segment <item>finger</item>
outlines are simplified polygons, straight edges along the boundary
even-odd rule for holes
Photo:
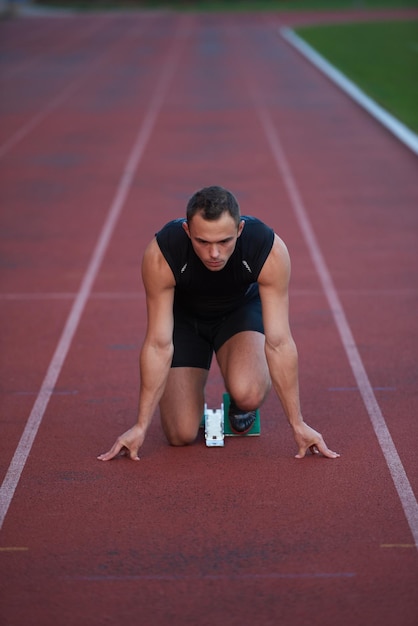
[[[333,451],[325,447],[325,449],[323,450],[321,450],[321,454],[327,458],[339,458],[340,456],[340,454]]]
[[[314,455],[319,454],[319,452],[318,448],[316,444],[309,444],[307,445],[301,445],[299,448],[298,454],[294,457],[300,459],[305,457],[308,450]]]
[[[297,455],[294,457],[300,459],[305,458],[308,448],[313,455],[317,455],[321,454],[327,458],[339,458],[341,455],[333,451],[328,448],[323,440],[320,440],[317,444],[313,444],[307,447],[303,446],[300,447]]]
[[[124,455],[130,458],[131,460],[138,461],[140,460],[140,457],[138,455],[137,451],[128,449],[126,446],[124,450]]]
[[[321,438],[320,442],[316,445],[320,453],[327,458],[339,458],[340,456],[339,454],[329,449],[322,438]]]
[[[295,456],[295,458],[300,459],[304,458],[306,454],[308,448],[304,446],[301,446],[299,449],[298,453]]]
[[[107,461],[113,459],[121,450],[124,447],[122,443],[117,440],[110,450],[106,453],[102,454],[97,457],[98,460]]]
[[[124,456],[128,456],[131,460],[138,461],[141,459],[138,455],[138,452],[134,450],[130,450],[127,446],[118,440],[117,441],[111,449],[111,450],[106,453],[102,454],[97,457],[98,460],[107,461],[112,459],[120,453]]]

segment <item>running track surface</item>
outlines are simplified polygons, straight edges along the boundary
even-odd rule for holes
[[[1,230],[1,473],[1,619],[4,626],[97,625],[135,623],[147,626],[272,625],[411,625],[418,623],[417,504],[418,482],[417,371],[418,197],[416,156],[336,88],[278,36],[278,27],[318,16],[264,15],[178,15],[169,12],[2,21]],[[295,446],[277,399],[271,394],[262,409],[262,437],[228,439],[223,449],[206,449],[202,433],[195,445],[181,450],[168,447],[156,416],[137,464],[121,458],[106,464],[95,460],[135,418],[138,386],[137,356],[145,330],[144,301],[139,269],[143,248],[163,222],[181,215],[192,191],[209,184],[221,184],[236,192],[244,214],[254,214],[269,223],[287,242],[293,261],[291,300],[292,329],[300,352],[301,396],[306,420],[322,432],[328,444],[343,455],[337,462],[311,457],[295,461]],[[207,389],[208,406],[220,406],[223,387],[215,367]]]

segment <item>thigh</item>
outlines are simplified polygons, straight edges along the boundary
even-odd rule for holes
[[[252,410],[260,406],[269,392],[271,383],[265,352],[265,338],[262,333],[255,331],[242,331],[229,338],[217,352],[217,358],[225,384],[227,390],[241,409]]]
[[[168,440],[173,445],[186,445],[193,442],[197,436],[204,409],[204,391],[208,375],[208,370],[195,367],[171,367],[164,393],[160,401],[160,413],[162,426]]]
[[[209,370],[210,368],[213,350],[210,339],[201,329],[197,320],[187,312],[177,305],[174,308],[174,325],[173,338],[174,352],[172,362],[172,368],[199,368]]]

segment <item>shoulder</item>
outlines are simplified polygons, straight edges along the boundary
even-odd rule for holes
[[[275,258],[280,262],[286,264],[290,264],[290,257],[287,246],[283,240],[276,234],[274,234],[274,240],[272,248],[270,255]]]
[[[242,262],[247,269],[250,268],[251,274],[254,282],[258,280],[259,275],[271,251],[274,241],[274,231],[260,220],[251,216],[242,216],[242,220],[244,224],[241,234],[238,241],[238,250],[242,258]]]
[[[162,289],[174,287],[175,282],[173,273],[158,244],[155,237],[148,245],[144,253],[142,261],[142,277],[146,290],[156,288],[163,288]]]
[[[156,234],[156,239],[159,244],[163,244],[179,237],[184,239],[185,233],[183,227],[183,223],[186,221],[185,218],[179,218],[170,221],[163,226]]]
[[[246,235],[250,235],[254,236],[256,234],[273,236],[274,232],[271,228],[259,219],[253,216],[245,215],[241,217],[245,225],[243,231],[243,235],[247,231]]]
[[[171,270],[177,282],[180,278],[182,269],[187,261],[191,245],[190,240],[183,227],[185,219],[181,218],[167,223],[156,235],[156,242],[161,252],[171,269]]]
[[[260,251],[265,257],[269,253],[274,241],[274,231],[262,221],[252,216],[242,216],[242,220],[244,223],[244,227],[241,234],[243,247],[251,254],[258,254]]]
[[[290,279],[291,265],[290,256],[286,245],[282,239],[275,233],[272,247],[259,276],[259,283],[268,285],[274,283],[279,284],[286,287]]]

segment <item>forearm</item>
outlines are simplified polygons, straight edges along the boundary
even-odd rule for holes
[[[266,342],[266,355],[273,386],[279,398],[286,416],[290,425],[294,427],[303,422],[300,405],[298,371],[298,357],[296,345],[291,338],[277,346],[272,346]]]
[[[171,365],[173,350],[172,343],[162,347],[153,345],[145,342],[142,348],[140,356],[140,387],[138,413],[138,424],[146,431],[148,428],[164,390],[166,382]]]

